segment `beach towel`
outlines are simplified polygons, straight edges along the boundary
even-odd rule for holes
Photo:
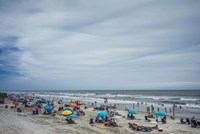
[[[110,126],[106,126],[103,124],[96,124],[93,126],[97,126],[96,127],[105,129],[106,128],[112,128]]]
[[[116,126],[105,126],[105,124],[101,124],[97,123],[93,125],[99,128],[109,128],[120,127],[124,127],[120,125]]]

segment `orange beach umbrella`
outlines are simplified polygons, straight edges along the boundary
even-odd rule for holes
[[[71,102],[70,107],[76,107],[78,105],[74,103],[72,103]]]

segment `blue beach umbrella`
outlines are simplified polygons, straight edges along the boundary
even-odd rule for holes
[[[69,114],[69,117],[73,118],[77,118],[79,117],[75,114],[71,114],[70,116]]]
[[[104,111],[102,112],[100,112],[97,114],[97,118],[104,117],[108,115],[108,113]]]
[[[46,105],[44,108],[44,109],[49,111],[54,109],[55,108],[51,105]]]
[[[138,112],[134,109],[132,109],[128,111],[128,113],[133,114],[138,114]]]
[[[155,114],[158,116],[167,116],[167,113],[165,112],[156,112]]]

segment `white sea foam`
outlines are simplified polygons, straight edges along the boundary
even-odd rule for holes
[[[188,98],[182,98],[179,100],[188,101],[196,101],[200,100],[200,99],[196,99]]]
[[[186,104],[186,107],[195,108],[200,108],[200,105],[194,104]]]

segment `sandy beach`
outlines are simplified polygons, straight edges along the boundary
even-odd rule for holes
[[[137,120],[129,120],[126,118],[121,118],[117,120],[118,127],[100,128],[95,126],[91,126],[89,123],[90,118],[95,118],[99,111],[95,110],[91,107],[87,109],[83,109],[83,106],[81,106],[81,110],[82,108],[86,114],[85,116],[80,116],[74,121],[78,124],[66,124],[65,117],[56,114],[56,116],[48,115],[42,115],[40,112],[39,115],[32,115],[32,111],[31,108],[24,108],[22,113],[16,112],[16,109],[9,109],[12,104],[10,100],[6,100],[6,104],[0,104],[0,134],[26,134],[30,133],[37,134],[63,134],[67,133],[76,134],[85,134],[89,133],[94,134],[114,134],[119,133],[117,134],[140,133],[146,133],[142,132],[135,131],[128,127],[128,123],[135,123],[139,125],[148,126],[155,126],[157,123],[159,128],[163,128],[163,132],[158,132],[158,130],[154,130],[147,133],[157,133],[172,134],[170,133],[177,134],[195,134],[200,133],[199,128],[193,128],[189,125],[183,124],[179,124],[180,120],[178,117],[174,120],[167,118],[167,124],[163,124],[160,122],[156,123],[155,120],[148,122],[144,120],[144,116],[148,114],[144,113],[140,113],[136,115]],[[127,115],[127,111],[117,110],[120,114],[125,116]],[[5,108],[5,105],[9,105],[8,109]]]

